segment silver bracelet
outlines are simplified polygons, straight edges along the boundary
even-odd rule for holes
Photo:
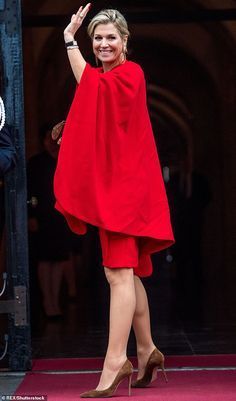
[[[76,45],[72,45],[74,46],[67,46],[66,49],[69,50],[78,49],[80,48]]]

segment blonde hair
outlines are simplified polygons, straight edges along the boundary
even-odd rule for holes
[[[122,38],[127,37],[127,39],[130,35],[128,28],[127,22],[123,15],[117,10],[113,9],[105,9],[100,11],[97,15],[95,15],[89,24],[87,29],[88,35],[92,38],[93,38],[94,32],[96,27],[100,24],[107,24],[111,23],[115,26],[121,37]]]

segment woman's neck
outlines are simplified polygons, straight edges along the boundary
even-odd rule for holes
[[[102,63],[103,71],[106,72],[110,71],[111,70],[117,66],[123,64],[126,60],[126,59],[122,57],[122,59],[116,60],[112,63]]]

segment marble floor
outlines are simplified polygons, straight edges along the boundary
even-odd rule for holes
[[[32,314],[32,342],[33,358],[78,357],[89,357],[104,356],[107,344],[109,301],[109,289],[101,269],[97,269],[94,281],[85,281],[79,287],[76,298],[72,301],[67,298],[66,288],[62,299],[63,315],[60,319],[46,319],[38,305],[40,311]],[[236,322],[230,321],[209,321],[204,314],[204,308],[200,308],[200,302],[196,308],[195,302],[189,299],[179,303],[176,297],[168,276],[161,268],[156,279],[143,279],[149,298],[153,337],[155,342],[165,355],[220,354],[227,353],[236,353]],[[134,334],[131,333],[128,346],[128,353],[133,356],[136,354]]]
[[[39,331],[33,333],[32,342],[33,358],[54,358],[63,357],[67,358],[74,357],[102,357],[105,353],[107,341],[107,321],[103,324],[97,325],[92,323],[82,324],[78,307],[69,305],[65,313],[66,314],[62,319],[53,321],[48,320],[44,322]],[[153,329],[153,337],[158,347],[165,355],[186,355],[213,354],[236,353],[236,327],[233,325],[228,326],[222,325],[217,325],[193,327],[187,326],[171,327],[161,324]],[[134,336],[131,332],[128,348],[128,354],[134,356],[136,353]]]
[[[72,300],[68,296],[68,288],[64,282],[62,287],[61,296],[62,317],[58,319],[49,319],[45,317],[41,304],[41,299],[34,267],[31,265],[31,316],[32,358],[43,358],[104,357],[107,344],[109,304],[109,288],[106,282],[99,258],[93,256],[86,268],[77,270],[75,276],[77,289],[76,296]],[[159,265],[152,277],[143,280],[149,299],[153,337],[156,344],[165,355],[188,355],[236,353],[236,319],[211,319],[203,298],[196,298],[196,289],[184,294],[182,288],[178,289],[169,264],[162,258],[161,262],[153,261]],[[128,354],[133,357],[136,353],[134,335],[131,333],[128,346]],[[8,321],[0,315],[1,337],[3,337]],[[7,358],[0,361],[0,368],[7,368]],[[0,348],[3,348],[2,340],[0,340]]]

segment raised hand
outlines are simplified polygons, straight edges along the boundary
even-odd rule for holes
[[[83,21],[91,7],[91,3],[88,3],[85,7],[81,6],[77,12],[77,13],[72,15],[71,20],[71,21],[65,29],[64,31],[64,35],[65,41],[70,41],[74,39],[74,36],[77,31],[80,27],[82,25]]]

